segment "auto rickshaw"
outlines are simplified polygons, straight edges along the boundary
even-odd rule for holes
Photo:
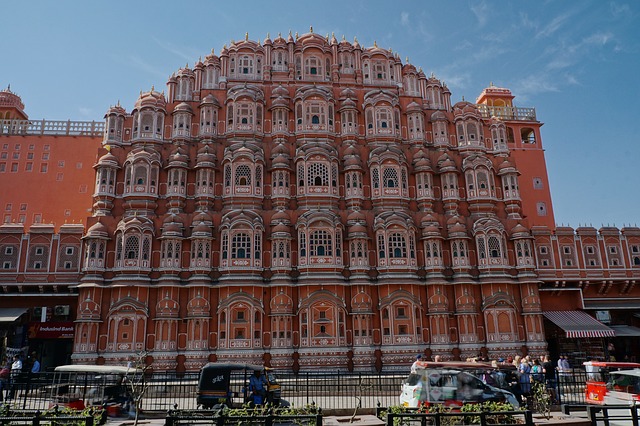
[[[271,368],[258,365],[231,363],[208,363],[201,369],[198,383],[197,404],[207,410],[218,406],[239,407],[246,403],[254,403],[249,387],[250,377],[259,370],[266,380],[266,400],[261,402],[276,406],[286,406],[290,404],[281,398],[281,388],[274,372]]]
[[[623,404],[640,399],[640,363],[620,362],[589,361],[584,363],[587,376],[585,391],[585,399],[588,404],[608,405],[615,404]]]

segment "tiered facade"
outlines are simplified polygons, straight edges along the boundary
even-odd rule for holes
[[[29,121],[20,99],[7,89],[0,94],[0,176],[3,186],[4,224],[0,226],[0,311],[19,309],[15,323],[1,325],[6,347],[37,346],[46,367],[66,362],[50,356],[69,335],[30,332],[39,328],[74,327],[73,362],[121,364],[146,352],[154,370],[195,371],[207,361],[248,361],[296,371],[319,369],[379,370],[406,367],[418,353],[455,360],[482,353],[492,357],[545,351],[602,354],[608,343],[602,339],[564,339],[562,330],[544,318],[544,311],[584,310],[633,334],[640,300],[640,228],[555,228],[539,123],[534,109],[514,106],[511,91],[491,85],[473,102],[451,103],[448,87],[387,50],[310,33],[255,42],[245,39],[171,75],[166,94],[153,90],[141,94],[130,113],[119,105],[108,109],[105,123]],[[615,337],[618,355],[636,353],[640,346],[637,337]],[[83,232],[74,223],[89,207],[92,212]],[[48,173],[56,171],[55,189]],[[75,163],[76,174],[63,168]],[[105,129],[101,142],[94,134]]]
[[[193,370],[210,360],[250,360],[296,371],[311,368],[378,369],[407,364],[419,352],[451,358],[474,356],[481,352],[494,355],[546,349],[535,268],[533,239],[523,214],[517,166],[509,147],[540,140],[534,109],[517,110],[508,90],[489,87],[483,94],[482,106],[466,102],[450,105],[450,92],[442,82],[405,63],[392,51],[310,34],[259,42],[244,39],[171,76],[166,94],[153,90],[141,94],[130,114],[119,105],[108,110],[103,154],[97,163],[93,210],[85,237],[84,277],[80,285],[74,359],[85,362],[127,360],[137,351],[147,350],[157,369]]]

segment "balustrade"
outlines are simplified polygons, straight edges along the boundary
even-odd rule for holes
[[[105,126],[105,122],[85,121],[61,121],[41,120],[37,121],[27,120],[9,120],[5,119],[0,121],[0,134],[31,135],[55,135],[78,136],[89,136],[93,137],[102,136],[104,132]]]

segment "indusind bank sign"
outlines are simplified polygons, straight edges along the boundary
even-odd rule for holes
[[[33,322],[29,324],[29,329],[28,333],[29,339],[73,339],[75,330],[73,322]]]

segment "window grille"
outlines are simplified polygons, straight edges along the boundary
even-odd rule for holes
[[[407,258],[407,246],[405,236],[399,233],[392,233],[389,237],[389,258]]]
[[[322,230],[316,230],[311,233],[309,237],[309,247],[311,256],[333,256],[333,251],[332,236],[329,232]]]
[[[329,186],[328,177],[328,170],[326,165],[322,163],[311,163],[308,167],[307,186]]]
[[[249,166],[245,164],[241,164],[237,166],[235,173],[235,186],[244,186],[251,185],[251,170]]]

